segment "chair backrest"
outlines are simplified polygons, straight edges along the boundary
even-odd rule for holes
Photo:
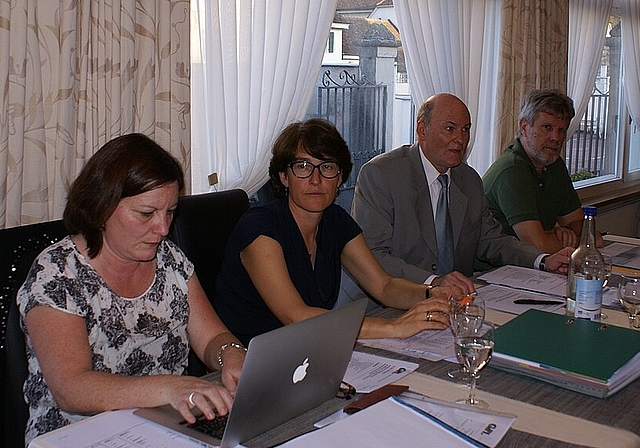
[[[179,203],[170,234],[170,238],[179,245],[188,258],[194,263],[196,273],[201,284],[210,301],[212,302],[217,275],[223,260],[227,240],[238,220],[249,209],[249,200],[247,194],[241,189],[180,197]],[[205,366],[191,351],[189,359],[188,374],[200,376],[207,372]]]
[[[19,314],[15,300],[17,292],[24,281],[33,261],[41,251],[67,234],[62,220],[0,230],[0,404],[0,447],[24,447],[24,432],[28,416],[28,407],[24,401],[23,386],[28,371],[24,337],[19,325]],[[212,298],[217,274],[221,266],[227,239],[239,218],[249,207],[249,199],[242,189],[181,197],[170,235],[171,239],[178,244],[195,266],[196,272],[207,295]],[[206,369],[193,353],[190,353],[188,372],[193,375],[203,375]]]
[[[217,274],[221,266],[228,237],[239,219],[249,209],[249,200],[246,193],[241,189],[186,196],[180,198],[177,210],[169,237],[177,244],[194,264],[200,282],[210,301],[213,296]]]
[[[19,313],[15,300],[17,292],[24,281],[33,261],[41,251],[67,234],[62,221],[54,221],[0,230],[0,382],[0,401],[2,405],[0,412],[0,445],[4,447],[24,447],[24,432],[28,416],[28,409],[23,396],[23,385],[27,375],[27,365],[24,336],[19,325]]]

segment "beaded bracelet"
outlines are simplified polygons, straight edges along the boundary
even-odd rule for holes
[[[218,353],[217,357],[219,364],[221,368],[224,367],[223,358],[222,360],[222,355],[225,349],[229,347],[231,347],[242,350],[246,352],[247,350],[245,347],[238,343],[234,342],[230,342],[222,345],[219,350]]]

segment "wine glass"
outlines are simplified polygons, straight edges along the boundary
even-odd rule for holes
[[[452,299],[452,304],[450,318],[450,327],[454,337],[455,338],[460,328],[468,328],[479,327],[485,316],[485,308],[483,298],[467,296],[456,297]],[[471,377],[460,365],[448,371],[447,375],[458,382],[469,383]]]
[[[479,373],[489,362],[492,356],[494,345],[494,325],[488,321],[484,321],[478,326],[460,327],[455,338],[455,344],[456,354],[459,362],[464,369],[471,377],[470,389],[468,397],[464,399],[457,400],[456,403],[463,403],[483,409],[489,409],[489,404],[482,400],[476,398],[475,394],[476,382]]]
[[[640,273],[634,274],[623,274],[620,279],[618,293],[619,291],[619,299],[622,306],[628,313],[629,323],[631,328],[640,329]]]

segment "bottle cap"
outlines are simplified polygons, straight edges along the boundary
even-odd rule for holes
[[[587,216],[596,216],[597,212],[597,207],[593,206],[584,206],[583,209],[584,214]]]

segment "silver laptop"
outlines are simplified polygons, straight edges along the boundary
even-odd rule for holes
[[[233,447],[281,424],[325,402],[335,396],[345,373],[366,308],[367,303],[364,299],[301,322],[295,323],[255,337],[250,341],[243,369],[232,407],[227,419],[222,438],[211,435],[212,431],[206,428],[212,423],[199,419],[196,425],[188,425],[178,411],[168,405],[154,408],[139,408],[135,414],[213,446]]]

